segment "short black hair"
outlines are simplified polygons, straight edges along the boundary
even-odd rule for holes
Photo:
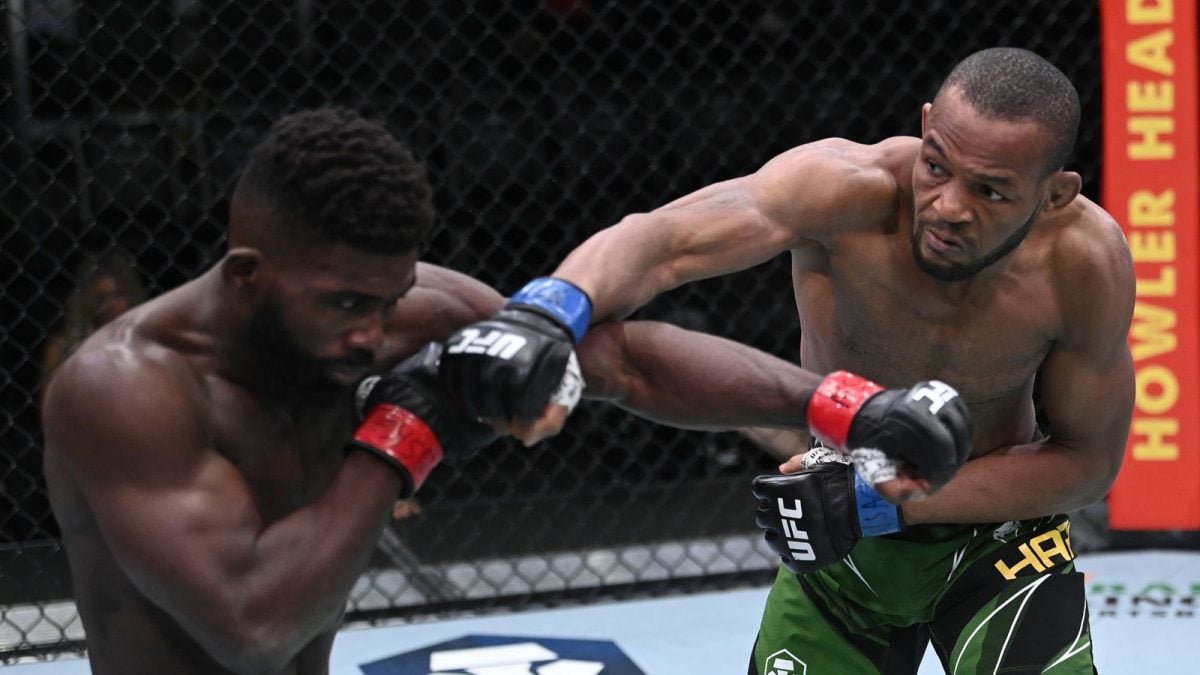
[[[286,225],[303,227],[304,233],[324,241],[343,243],[368,252],[392,254],[421,250],[434,224],[433,194],[424,168],[408,149],[385,128],[349,109],[331,107],[294,113],[279,119],[251,152],[235,189],[235,195],[262,200]]]
[[[1073,153],[1080,120],[1079,96],[1074,86],[1062,71],[1045,59],[1028,50],[1016,48],[991,48],[974,53],[959,63],[941,85],[937,95],[954,88],[978,111],[988,117],[1005,120],[1032,119],[1049,132],[1053,145],[1049,150],[1046,170],[1048,174],[1063,168]]]

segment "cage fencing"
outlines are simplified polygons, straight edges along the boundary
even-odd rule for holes
[[[384,123],[413,148],[432,173],[441,224],[426,259],[476,276],[508,294],[531,276],[546,274],[573,245],[626,213],[648,209],[711,182],[746,173],[785,148],[830,135],[866,142],[919,132],[919,111],[953,63],[976,49],[1004,44],[1032,48],[1062,68],[1080,89],[1085,115],[1075,162],[1093,199],[1098,191],[1100,88],[1097,3],[1084,0],[927,2],[708,0],[622,3],[609,0],[518,0],[476,3],[459,0],[168,0],[150,1],[7,0],[0,56],[0,220],[0,353],[0,657],[77,651],[83,634],[71,600],[69,576],[41,477],[38,399],[53,350],[69,349],[82,330],[97,256],[120,250],[137,272],[128,282],[153,296],[199,273],[221,254],[229,188],[247,151],[275,119],[290,111],[330,104],[353,107]],[[703,433],[656,426],[607,405],[583,403],[564,433],[532,450],[502,443],[459,468],[438,467],[419,496],[422,513],[392,525],[350,600],[351,619],[374,620],[714,588],[768,579],[774,564],[753,526],[749,478],[776,465],[754,439],[735,433]],[[758,268],[669,292],[637,315],[723,335],[795,360],[799,338],[785,257]]]

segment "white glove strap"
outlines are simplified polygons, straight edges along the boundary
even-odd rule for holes
[[[572,411],[580,400],[584,386],[584,381],[575,352],[572,350],[562,379],[558,386],[551,396],[550,402],[567,407],[568,412]]]
[[[852,450],[847,454],[824,447],[817,447],[808,451],[802,458],[804,469],[810,469],[822,463],[835,462],[843,464],[853,464],[858,474],[864,482],[873,485],[897,478],[899,474],[898,464],[879,450],[867,448]]]
[[[889,458],[880,450],[871,448],[859,448],[849,452],[858,474],[866,483],[873,485],[898,478],[899,473],[899,465],[893,460]]]
[[[847,454],[822,446],[818,446],[807,451],[802,457],[803,469],[809,470],[814,468],[821,464],[835,462],[833,463],[848,464],[852,463],[851,459]]]

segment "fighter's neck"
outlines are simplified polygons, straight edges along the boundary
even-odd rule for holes
[[[257,347],[250,334],[253,309],[236,295],[238,291],[222,278],[218,269],[214,268],[191,282],[188,297],[183,301],[187,309],[189,322],[205,344],[203,352],[212,372],[256,397],[273,405],[296,410],[326,407],[337,401],[349,400],[351,388],[297,380],[295,369],[286,367]]]

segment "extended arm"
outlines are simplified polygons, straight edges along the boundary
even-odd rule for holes
[[[580,353],[590,397],[609,400],[644,417],[681,428],[730,429],[750,426],[805,428],[835,449],[852,450],[863,474],[872,478],[886,498],[895,502],[939,486],[967,456],[971,424],[966,406],[952,389],[937,381],[917,383],[912,389],[887,389],[844,371],[822,376],[753,348],[717,337],[651,321],[600,324],[581,345]],[[881,452],[914,471],[918,479],[894,473],[895,465],[888,461],[889,475],[873,469],[879,462],[868,454]],[[937,405],[929,404],[935,389],[942,394]],[[873,448],[864,454],[857,448]]]
[[[733,429],[750,439],[772,457],[782,461],[807,450],[811,438],[806,429],[805,413],[810,395],[823,378],[790,362],[737,342],[661,323],[639,322],[611,322],[594,327],[582,344],[579,351],[587,385],[585,397],[609,401],[644,418],[675,427],[721,430]]]
[[[872,154],[844,141],[827,141],[799,147],[775,157],[754,174],[712,185],[648,213],[631,215],[592,237],[568,256],[553,277],[537,279],[518,290],[493,318],[463,328],[452,337],[440,369],[474,416],[491,419],[531,419],[540,414],[567,367],[574,347],[593,324],[625,316],[658,293],[692,280],[724,274],[758,264],[803,243],[824,241],[851,228],[875,228],[896,215],[898,189],[891,172],[875,164]]]
[[[45,415],[48,452],[58,455],[83,494],[115,559],[140,591],[172,617],[218,662],[237,673],[275,672],[340,615],[350,588],[369,556],[401,486],[400,474],[364,452],[350,453],[320,497],[277,521],[267,523],[240,471],[214,447],[214,439],[202,413],[200,386],[171,365],[99,350],[71,361],[50,387]]]
[[[593,235],[570,254],[553,274],[585,290],[594,304],[592,317],[595,322],[626,316],[660,293],[693,280],[726,274],[764,262],[806,240],[820,239],[845,227],[869,226],[895,213],[895,185],[887,172],[861,165],[834,143],[816,143],[793,149],[774,158],[753,174],[710,185],[647,213],[628,215],[616,224]]]
[[[656,322],[633,321],[598,324],[580,346],[579,354],[587,385],[585,396],[612,402],[647,419],[682,428],[725,430],[744,426],[803,427],[809,398],[823,378],[783,359],[733,341]]]

